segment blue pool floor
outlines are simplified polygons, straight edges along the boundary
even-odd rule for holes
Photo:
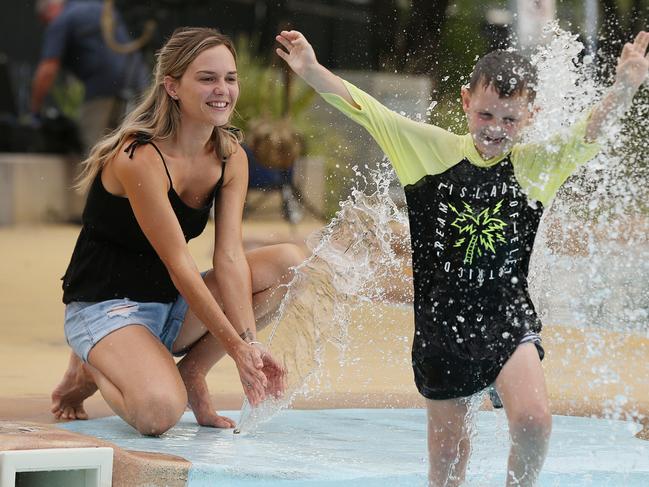
[[[285,410],[252,434],[234,435],[232,431],[199,427],[190,412],[186,413],[179,424],[160,438],[143,437],[117,417],[72,422],[61,425],[65,429],[105,439],[127,449],[167,453],[182,456],[192,462],[188,487],[217,486],[390,486],[425,486],[427,468],[425,411],[418,409],[340,409],[336,410]],[[639,426],[630,422],[560,416],[555,416],[549,454],[539,482],[539,487],[649,487],[649,442],[634,438]],[[477,414],[473,451],[468,470],[467,487],[503,486],[509,444],[504,413],[482,411]],[[237,421],[238,412],[221,412]]]

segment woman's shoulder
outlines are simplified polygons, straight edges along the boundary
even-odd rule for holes
[[[128,135],[122,139],[120,146],[117,152],[117,157],[121,159],[136,160],[148,160],[152,158],[159,159],[161,156],[153,137],[145,133],[137,132]]]
[[[136,152],[140,152],[140,150],[152,144],[154,139],[151,135],[141,132],[135,132],[124,136],[121,142],[121,146],[118,153],[127,153],[131,158],[131,155],[135,156]]]
[[[230,126],[225,129],[226,130],[230,133],[239,141],[241,141],[243,137],[243,131],[239,128],[232,126]]]
[[[127,136],[123,139],[112,163],[116,171],[125,174],[147,173],[151,171],[159,172],[163,167],[164,161],[160,153],[154,144],[152,137],[146,134],[136,133]]]
[[[241,141],[236,140],[232,144],[232,148],[233,150],[229,157],[225,158],[228,160],[234,160],[247,161],[247,154],[242,145]]]

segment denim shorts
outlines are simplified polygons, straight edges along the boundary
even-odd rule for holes
[[[99,302],[73,302],[68,304],[65,309],[65,318],[64,329],[67,342],[74,351],[83,361],[87,362],[90,351],[99,341],[114,331],[129,325],[142,325],[152,333],[171,352],[174,343],[179,333],[188,308],[188,303],[179,295],[175,302],[169,303],[145,302],[137,302],[127,299],[115,299]]]

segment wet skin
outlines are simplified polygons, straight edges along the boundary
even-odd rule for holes
[[[522,131],[532,119],[533,111],[526,92],[508,97],[501,97],[492,86],[479,85],[472,92],[467,88],[463,88],[461,94],[463,109],[466,115],[469,129],[476,149],[484,159],[490,159],[507,153],[518,140]]]

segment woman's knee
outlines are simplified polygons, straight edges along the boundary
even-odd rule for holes
[[[187,392],[183,389],[172,393],[162,388],[156,388],[155,390],[151,390],[144,393],[138,398],[135,405],[136,409],[134,416],[134,426],[141,434],[146,435],[157,436],[162,434],[170,429],[177,424],[185,410],[187,403]]]
[[[272,264],[271,268],[274,275],[273,280],[278,281],[285,284],[292,279],[293,275],[290,269],[299,265],[306,259],[306,254],[300,247],[294,244],[285,243],[276,245],[273,249]]]
[[[291,267],[295,267],[301,263],[306,259],[306,253],[297,245],[289,243],[279,244],[277,250],[278,256],[277,263],[285,270]]]

